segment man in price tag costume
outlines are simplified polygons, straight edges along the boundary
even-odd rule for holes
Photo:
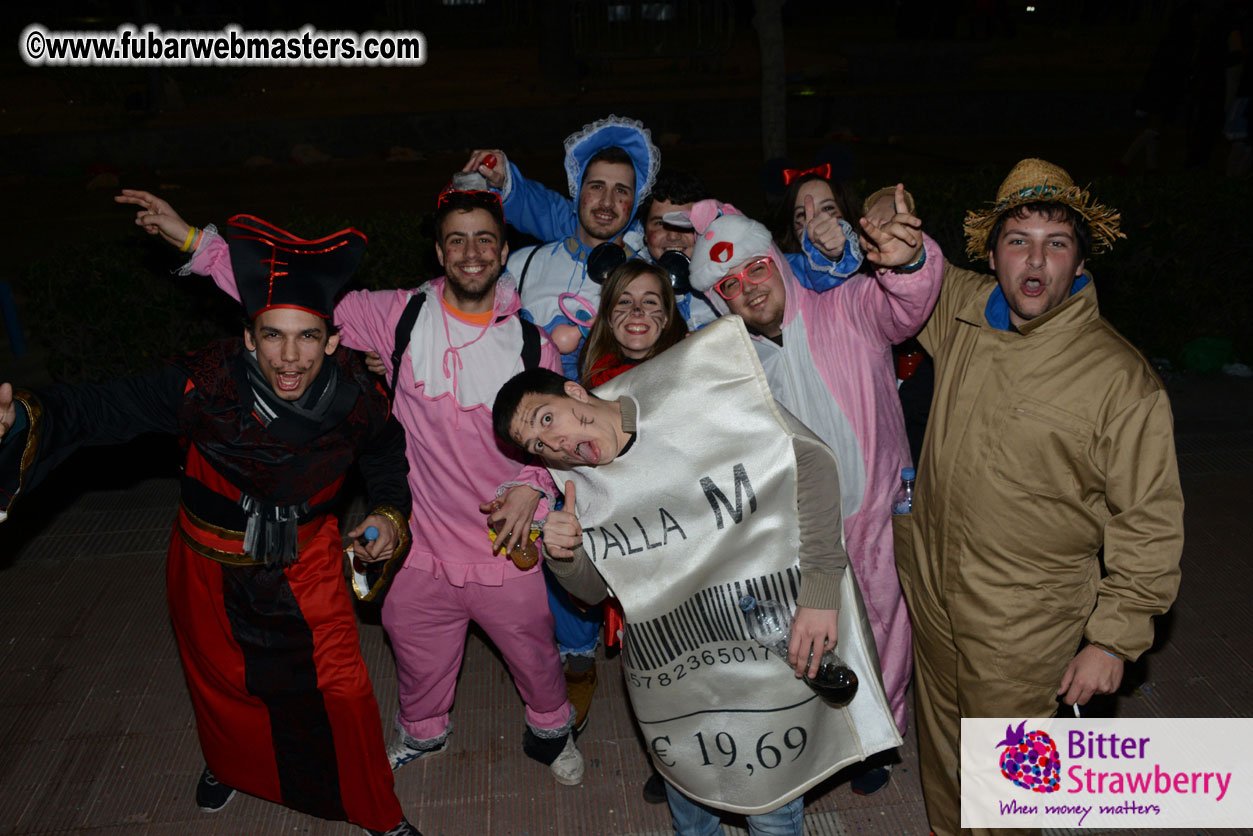
[[[365,236],[353,228],[307,242],[249,215],[230,219],[229,254],[249,323],[242,339],[223,340],[175,360],[156,372],[99,384],[52,387],[35,394],[0,384],[0,522],[13,502],[83,445],[121,443],[148,431],[175,434],[187,445],[179,508],[167,554],[167,598],[206,765],[195,793],[200,809],[214,813],[228,803],[237,789],[320,817],[353,821],[373,834],[415,835],[396,798],[374,694],[359,647],[355,615],[343,578],[344,558],[335,506],[348,467],[357,460],[374,510],[349,536],[357,539],[372,525],[380,536],[356,550],[368,560],[400,556],[408,545],[406,465],[402,430],[391,417],[386,394],[352,353],[341,351],[329,320],[335,298],[365,250]]]
[[[901,743],[881,683],[871,630],[843,544],[836,458],[829,448],[774,402],[749,337],[738,317],[729,317],[590,393],[577,384],[537,370],[520,374],[503,387],[492,410],[497,434],[544,458],[558,484],[566,484],[568,510],[550,514],[545,536],[550,568],[581,600],[598,600],[610,590],[623,604],[627,625],[623,660],[637,720],[657,768],[664,777],[678,834],[717,833],[716,809],[747,814],[752,833],[802,833],[803,792],[843,767]],[[737,602],[742,593],[796,607],[790,655],[800,673],[839,637],[839,652],[861,679],[860,691],[844,709],[826,704],[779,660],[769,657],[749,636]]]

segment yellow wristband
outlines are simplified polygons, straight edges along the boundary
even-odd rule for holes
[[[187,252],[190,248],[193,238],[198,230],[194,226],[190,226],[185,240],[180,248],[180,252]]]

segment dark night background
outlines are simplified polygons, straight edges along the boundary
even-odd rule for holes
[[[1230,31],[1247,29],[1247,3],[954,0],[868,3],[797,0],[644,3],[627,0],[342,3],[200,2],[53,3],[4,11],[10,46],[0,61],[0,174],[6,187],[3,276],[16,292],[29,353],[20,363],[0,353],[0,365],[27,379],[95,380],[138,368],[235,327],[230,308],[198,282],[168,277],[178,254],[134,229],[129,210],[111,203],[118,187],[148,188],[166,198],[190,222],[202,225],[245,210],[309,236],[353,224],[372,238],[359,281],[374,287],[416,282],[436,269],[423,219],[439,190],[473,147],[503,147],[525,173],[563,191],[561,138],[608,112],[631,116],[650,126],[666,167],[683,167],[701,176],[721,198],[769,221],[779,156],[803,166],[827,158],[864,193],[902,179],[919,200],[919,215],[953,261],[965,264],[959,225],[964,211],[990,199],[1015,160],[1037,155],[1058,163],[1123,212],[1128,241],[1091,263],[1106,315],[1151,357],[1208,368],[1253,357],[1244,326],[1251,316],[1248,178],[1223,175],[1230,143],[1221,134],[1226,67],[1244,58],[1229,49]],[[16,52],[19,31],[34,21],[51,31],[110,30],[124,22],[157,24],[164,30],[215,30],[234,22],[246,30],[419,30],[427,36],[427,65],[403,68],[170,67],[27,67]],[[763,55],[778,55],[759,38],[758,7],[781,19],[785,132],[762,136]],[[1143,157],[1116,174],[1116,161],[1145,124],[1133,113],[1146,99],[1171,105],[1162,135],[1160,171],[1146,173]],[[1166,74],[1148,73],[1164,35],[1170,59]],[[1199,362],[1186,353],[1205,337]]]
[[[1118,710],[1128,716],[1227,716],[1247,714],[1253,679],[1248,609],[1253,379],[1222,372],[1253,364],[1253,207],[1247,174],[1227,174],[1232,145],[1222,134],[1229,72],[1248,52],[1232,49],[1233,31],[1250,43],[1248,3],[1234,0],[828,0],[610,0],[386,2],[51,2],[0,9],[0,176],[5,196],[0,227],[0,304],[13,291],[27,351],[0,326],[0,379],[25,385],[98,380],[153,368],[161,359],[240,330],[238,309],[202,278],[171,275],[186,258],[138,229],[112,196],[125,187],[153,190],[200,227],[246,211],[310,238],[353,225],[371,240],[356,281],[367,287],[412,286],[437,272],[427,219],[438,193],[475,147],[502,147],[526,174],[564,193],[560,142],[588,122],[614,112],[648,125],[667,168],[686,168],[748,214],[770,223],[782,157],[803,168],[826,159],[863,194],[901,179],[916,197],[923,224],[953,262],[965,266],[962,216],[989,201],[1014,162],[1035,155],[1062,165],[1100,201],[1121,209],[1127,240],[1089,261],[1104,315],[1153,361],[1171,394],[1189,520],[1183,595],[1159,624],[1157,647],[1125,679]],[[81,450],[22,503],[0,530],[0,829],[22,833],[95,824],[115,833],[327,832],[327,826],[249,798],[212,823],[186,797],[200,764],[185,687],[161,604],[162,562],[181,456],[175,440],[149,436],[119,447]],[[426,833],[461,832],[490,817],[511,832],[556,832],[543,817],[564,821],[568,832],[612,832],[577,822],[658,823],[667,817],[637,797],[646,772],[631,731],[615,732],[605,709],[587,740],[601,783],[563,795],[516,780],[517,730],[505,720],[515,695],[503,668],[479,642],[471,643],[458,748],[433,771],[400,772],[397,787]],[[255,30],[419,30],[427,37],[428,62],[411,68],[28,67],[18,55],[18,34],[32,22],[52,31],[109,31],[126,22],[174,31]],[[851,832],[927,832],[912,758],[885,793],[866,803],[828,784],[810,810],[840,810]],[[375,613],[362,615],[363,643],[385,712],[395,706],[390,660]],[[1137,107],[1161,118],[1160,167],[1118,161],[1147,124]],[[763,74],[777,64],[783,123],[763,134]],[[758,11],[778,22],[776,47],[763,46]],[[599,698],[626,711],[604,668]]]

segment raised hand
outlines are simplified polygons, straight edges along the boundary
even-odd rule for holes
[[[893,216],[884,222],[878,223],[863,217],[861,223],[867,259],[881,268],[899,267],[915,263],[922,252],[923,244],[920,220],[909,212],[903,184],[898,183],[893,198]]]
[[[804,214],[806,235],[822,254],[833,262],[840,262],[845,245],[845,234],[836,214],[826,212],[820,213],[816,211],[814,198],[810,195],[805,197]]]
[[[498,190],[504,187],[507,168],[507,162],[504,152],[499,149],[475,149],[461,171],[463,173],[479,173],[486,179],[489,186]]]
[[[583,532],[575,511],[576,505],[575,487],[573,481],[566,481],[565,486],[565,504],[562,510],[550,512],[544,524],[544,538],[545,550],[551,557],[568,560],[573,557],[575,549],[582,544]]]
[[[141,190],[123,189],[121,194],[115,196],[114,200],[119,203],[136,205],[140,207],[135,222],[151,235],[160,234],[163,239],[177,247],[181,248],[187,240],[190,227],[173,209],[167,202],[146,191]]]

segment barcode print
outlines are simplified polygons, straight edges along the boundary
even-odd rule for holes
[[[705,588],[670,612],[646,622],[628,625],[624,629],[623,661],[628,668],[639,671],[649,671],[667,666],[679,657],[699,650],[706,645],[725,642],[745,641],[749,638],[746,619],[738,604],[739,599],[746,594],[758,599],[778,601],[794,611],[800,587],[799,569],[793,567],[785,571]]]

